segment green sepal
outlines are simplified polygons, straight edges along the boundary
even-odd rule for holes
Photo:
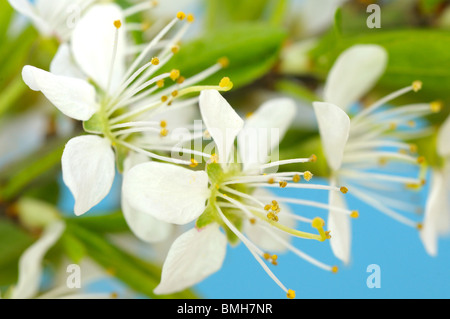
[[[83,128],[86,132],[95,134],[99,134],[103,132],[103,122],[101,117],[99,113],[95,113],[89,120],[85,121],[83,121]]]

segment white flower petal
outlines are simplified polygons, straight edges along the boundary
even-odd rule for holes
[[[19,261],[19,278],[17,286],[13,289],[12,298],[15,299],[26,299],[34,297],[38,293],[42,272],[42,262],[45,255],[50,248],[55,244],[62,234],[65,228],[65,224],[59,221],[51,224],[46,228],[42,236],[23,253]]]
[[[225,257],[227,241],[226,236],[222,233],[217,225],[213,224],[199,230],[194,228],[184,233],[175,240],[170,249],[162,269],[162,275],[160,284],[154,290],[154,294],[169,294],[183,290],[201,281],[221,268]]]
[[[296,105],[290,98],[277,98],[268,101],[262,104],[255,113],[250,116],[245,122],[244,127],[238,135],[238,144],[239,156],[244,164],[243,169],[245,171],[256,165],[268,162],[271,152],[277,147],[295,116],[296,110]]]
[[[430,193],[426,203],[425,215],[423,223],[423,227],[420,231],[420,237],[428,254],[432,256],[436,256],[438,252],[438,238],[441,233],[440,229],[443,217],[449,214],[448,196],[449,196],[446,186],[446,181],[442,173],[436,170],[434,170],[432,174]]]
[[[201,92],[199,102],[200,110],[202,117],[207,129],[214,141],[218,149],[219,161],[222,163],[227,163],[236,137],[243,127],[244,126],[244,122],[231,106],[221,95],[217,90],[205,90]]]
[[[115,158],[114,153],[108,140],[97,136],[87,135],[73,138],[67,143],[62,156],[62,166],[63,180],[72,193],[75,199],[75,204],[74,211],[77,216],[83,214],[102,200],[109,192],[113,183],[115,172]]]
[[[152,243],[161,241],[168,238],[173,229],[173,225],[159,220],[144,212],[141,212],[131,207],[122,192],[122,198],[121,203],[123,214],[128,225],[134,234],[140,239],[146,242]],[[143,163],[148,162],[148,158],[137,153],[132,152],[126,159],[124,163],[124,177],[133,166]]]
[[[344,149],[349,136],[350,126],[350,120],[347,114],[340,108],[334,104],[322,102],[314,102],[313,104],[319,128],[323,148],[330,168],[337,171],[341,166],[344,153]]]
[[[126,41],[124,25],[118,31],[117,51],[115,55],[113,71],[111,75],[111,67],[114,54],[116,28],[113,21],[119,20],[124,23],[124,19],[123,14],[119,6],[115,4],[99,4],[91,7],[83,16],[77,24],[72,33],[71,41],[72,45],[72,52],[75,60],[82,70],[98,84],[102,89],[106,90],[111,79],[110,93],[117,87],[125,72],[125,53]]]
[[[315,35],[326,30],[333,23],[336,10],[342,4],[348,0],[327,0],[323,1],[311,0],[293,1],[294,7],[291,12],[295,14],[296,22],[300,18],[301,26],[301,30],[300,30],[305,37]]]
[[[351,248],[351,224],[350,217],[346,214],[339,212],[333,211],[333,209],[330,209],[327,222],[331,237],[330,239],[330,243],[332,250],[336,257],[343,261],[344,264],[348,264],[350,260]],[[344,197],[342,193],[333,191],[329,193],[329,205],[339,208],[346,208],[346,205]]]
[[[351,104],[356,102],[374,86],[385,70],[388,58],[386,50],[382,47],[377,45],[354,45],[342,53],[337,59],[328,75],[324,90],[324,101],[339,105],[343,110],[347,110]]]
[[[98,106],[95,100],[96,94],[94,87],[84,80],[68,77],[55,75],[49,72],[27,65],[22,69],[22,77],[26,84],[34,91],[40,91],[64,114],[72,118],[83,121],[87,120],[98,110]]]
[[[177,224],[185,224],[194,220],[202,214],[205,208],[206,202],[210,194],[208,187],[208,175],[203,171],[194,171],[178,166],[171,164],[152,162],[137,165],[130,169],[124,177],[123,185],[122,189],[125,200],[135,210],[141,212],[146,213],[162,221]]]
[[[444,123],[442,125],[438,133],[437,142],[437,151],[440,156],[445,157],[450,156],[450,116],[448,116]]]
[[[8,0],[12,7],[18,12],[31,20],[34,25],[42,35],[50,36],[53,31],[50,27],[48,23],[43,16],[40,15],[36,7],[32,4],[30,0]]]
[[[57,52],[51,62],[50,67],[50,71],[52,74],[82,79],[86,81],[86,78],[74,61],[72,55],[70,47],[67,43],[62,43],[59,47]]]

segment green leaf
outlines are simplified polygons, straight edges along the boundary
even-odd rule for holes
[[[0,219],[0,286],[5,285],[11,285],[17,281],[18,271],[18,262],[21,255],[33,242],[33,238],[15,224],[4,219]]]
[[[259,23],[246,23],[232,26],[209,33],[198,39],[182,45],[180,51],[161,69],[160,73],[169,72],[173,69],[179,69],[185,78],[195,75],[217,63],[220,58],[225,57],[229,59],[229,66],[218,72],[201,83],[203,84],[218,85],[222,77],[226,76],[230,77],[236,88],[246,85],[254,81],[269,71],[274,65],[277,60],[279,51],[285,37],[285,31],[281,28]]]
[[[206,0],[207,7],[206,16],[206,28],[210,30],[211,29],[232,25],[237,22],[254,21],[264,21],[264,13],[268,8],[269,0],[229,0],[225,1],[219,0]]]
[[[324,78],[340,53],[351,46],[357,44],[377,44],[382,46],[387,50],[389,57],[388,65],[384,74],[380,80],[377,87],[383,94],[396,90],[409,85],[416,80],[423,81],[423,88],[419,93],[406,95],[404,99],[426,102],[437,100],[450,101],[450,48],[450,35],[449,31],[425,29],[395,30],[391,31],[380,29],[372,33],[355,36],[343,36],[338,39],[329,40],[330,35],[323,39],[323,43],[311,52],[315,72]],[[328,42],[328,47],[323,46]]]
[[[71,260],[73,262],[78,264],[86,254],[86,248],[83,243],[74,236],[71,234],[67,232],[65,232],[61,238],[61,245],[63,249],[63,250]]]
[[[6,201],[11,200],[16,197],[19,193],[23,191],[32,183],[42,176],[50,174],[60,163],[66,140],[58,140],[50,143],[43,149],[42,149],[23,160],[16,163],[11,167],[0,172],[0,199]]]
[[[66,231],[78,239],[86,249],[86,253],[95,261],[118,279],[122,281],[137,292],[145,295],[151,298],[196,298],[196,296],[192,291],[188,290],[175,294],[163,296],[155,295],[153,291],[159,283],[160,279],[161,268],[158,266],[138,258],[110,243],[104,236],[75,224],[68,221]]]
[[[93,216],[91,216],[70,217],[66,219],[71,223],[76,224],[82,227],[98,233],[116,233],[129,231],[129,228],[121,211]]]

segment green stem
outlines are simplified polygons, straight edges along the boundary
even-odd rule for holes
[[[22,94],[25,90],[27,88],[22,79],[22,77],[19,73],[15,77],[1,93],[0,96],[0,117],[8,111],[14,104]]]

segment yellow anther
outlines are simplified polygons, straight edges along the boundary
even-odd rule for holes
[[[249,112],[245,114],[245,118],[248,119],[253,116],[253,112]]]
[[[187,21],[190,23],[194,22],[195,18],[193,14],[188,14],[187,17]]]
[[[195,159],[191,158],[191,164],[189,166],[193,168],[197,167],[199,163]]]
[[[425,157],[423,156],[419,156],[417,159],[417,163],[420,164],[424,164],[425,162]]]
[[[422,230],[423,228],[423,224],[421,223],[417,223],[416,227],[418,230]]]
[[[250,221],[250,224],[254,225],[256,223],[256,219],[254,218],[250,218],[249,223]]]
[[[274,178],[269,178],[268,183],[269,184],[273,184],[274,182]]]
[[[205,130],[203,133],[204,137],[207,138],[211,138],[211,136],[208,130]]]
[[[163,119],[160,123],[160,127],[162,128],[166,128],[167,126],[167,122],[164,120]]]
[[[285,181],[280,181],[279,184],[281,188],[285,188],[287,186],[287,182]]]
[[[422,185],[418,183],[408,183],[404,185],[407,189],[411,189],[416,190],[414,189],[419,189]]]
[[[322,228],[325,224],[324,220],[323,219],[319,217],[315,217],[312,221],[312,224],[311,222],[312,227],[316,228],[317,229]]]
[[[185,81],[185,78],[182,76],[180,76],[176,81],[176,83],[181,84]]]
[[[352,211],[350,215],[350,217],[354,218],[358,218],[359,216],[359,212],[357,211]]]
[[[159,4],[158,1],[154,0],[151,2],[153,6],[157,6]]]
[[[163,103],[167,101],[168,99],[168,97],[164,95],[164,96],[161,97],[161,100]]]
[[[179,52],[180,48],[178,45],[173,45],[175,46],[172,46],[171,50],[173,54],[175,54]]]
[[[272,200],[272,204],[277,206],[278,204],[278,202],[276,200]]]
[[[117,299],[118,297],[118,293],[117,292],[113,292],[110,294],[110,298],[113,299]]]
[[[182,11],[178,12],[176,16],[179,20],[183,20],[186,16],[187,15],[183,12]]]
[[[269,260],[270,258],[270,254],[268,253],[264,253],[263,256],[264,259]]]
[[[304,177],[306,181],[310,181],[313,175],[310,171],[305,171],[304,173]]]
[[[415,81],[412,83],[412,87],[414,92],[418,92],[422,87],[422,82],[420,81]]]
[[[272,206],[269,204],[268,204],[264,206],[264,210],[266,210],[266,211],[270,210]]]
[[[122,25],[121,21],[119,20],[115,20],[114,23],[114,27],[115,25],[116,29],[119,29]]]
[[[170,73],[170,78],[174,81],[178,79],[180,75],[180,71],[176,69],[173,69]]]
[[[395,130],[397,128],[397,124],[393,122],[391,123],[389,123],[389,129],[391,130]]]
[[[410,144],[409,147],[410,152],[413,153],[417,153],[418,149],[417,145],[413,144]]]
[[[279,263],[275,260],[272,260],[271,263],[272,265],[277,266],[278,264]]]
[[[416,122],[412,120],[411,120],[407,122],[408,126],[413,128],[414,127],[416,126]]]
[[[330,239],[331,238],[331,234],[330,236],[331,231],[326,231],[325,234],[326,239]]]
[[[218,61],[218,62],[221,66],[221,67],[225,68],[229,66],[229,59],[226,57],[221,57]]]
[[[179,91],[175,90],[173,91],[172,91],[171,95],[174,97],[178,96],[178,92]]]
[[[378,163],[380,166],[383,166],[387,164],[387,159],[385,158],[379,158]]]
[[[278,258],[279,257],[275,254],[274,253],[271,257],[272,260],[277,260]]]
[[[312,154],[309,159],[310,162],[316,162],[317,160],[317,156],[314,154]]]
[[[164,79],[161,79],[157,81],[156,84],[159,88],[162,88],[163,87],[165,82]]]
[[[441,111],[443,106],[443,103],[440,101],[435,101],[430,103],[430,108],[432,112],[437,113]]]
[[[160,135],[164,137],[168,135],[168,130],[166,128],[162,128],[160,131]]]
[[[149,22],[145,22],[141,24],[141,30],[144,31],[148,30],[150,28],[151,24]]]
[[[228,90],[232,88],[233,87],[233,83],[231,81],[229,77],[223,77],[220,82],[219,85],[220,87]]]
[[[218,155],[214,154],[212,154],[210,159],[212,163],[217,163],[219,162],[219,158]]]
[[[331,270],[333,274],[334,273],[337,273],[338,271],[338,266],[332,266]]]
[[[348,192],[348,188],[344,186],[342,186],[341,188],[340,186],[340,191],[344,194],[346,194]]]
[[[299,182],[301,178],[299,174],[297,174],[293,176],[293,182],[298,183]]]
[[[272,213],[268,213],[267,217],[273,221],[278,222],[279,220],[278,215],[277,217],[276,213],[270,212]]]
[[[159,60],[157,57],[154,57],[151,59],[151,63],[154,65],[158,65],[160,61]]]
[[[295,296],[295,291],[290,289],[288,289],[287,296],[287,298],[292,299],[294,299],[296,295]]]

